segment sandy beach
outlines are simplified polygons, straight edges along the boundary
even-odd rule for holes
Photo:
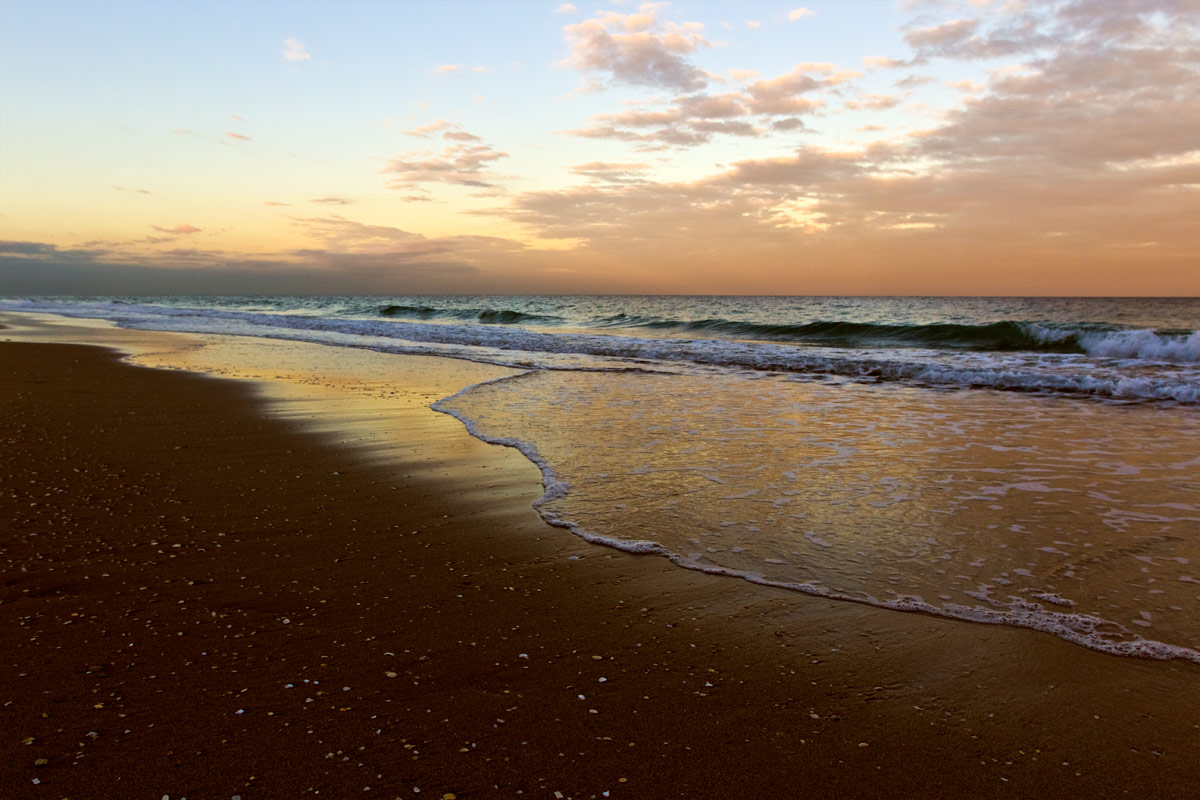
[[[533,797],[1194,797],[1200,782],[1200,664],[1108,656],[1041,633],[834,602],[679,569],[664,559],[595,547],[544,523],[530,506],[540,493],[538,471],[517,452],[476,441],[455,420],[428,410],[464,367],[411,356],[410,382],[385,404],[374,385],[349,391],[326,380],[303,380],[304,360],[318,345],[270,351],[257,369],[251,343],[229,341],[222,369],[199,367],[176,353],[157,360],[175,371],[124,364],[119,346],[151,362],[163,339],[109,329],[35,327],[14,313],[0,336],[0,632],[0,795],[45,798]],[[266,366],[289,373],[288,381],[263,382]],[[338,397],[372,401],[339,409]]]

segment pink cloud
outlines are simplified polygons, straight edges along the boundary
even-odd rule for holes
[[[183,235],[188,235],[199,232],[203,230],[187,223],[181,223],[172,228],[153,225],[148,226],[153,229],[163,233]]]

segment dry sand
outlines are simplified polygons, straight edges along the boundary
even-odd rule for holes
[[[1041,633],[945,620],[827,601],[684,571],[654,556],[634,556],[588,545],[536,517],[537,471],[515,452],[474,442],[455,421],[411,403],[387,422],[391,442],[354,446],[384,423],[342,409],[315,426],[302,420],[329,385],[304,399],[264,384],[131,366],[101,348],[0,340],[0,797],[96,798],[444,797],[801,797],[1196,797],[1200,777],[1200,666],[1128,659],[1088,651]],[[25,320],[12,315],[1,339],[19,339]],[[124,333],[96,331],[96,341],[118,341]]]

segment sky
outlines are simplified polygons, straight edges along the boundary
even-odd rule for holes
[[[785,2],[287,2],[71,2],[0,1],[0,294],[237,294],[598,293],[882,295],[1200,295],[1200,0],[857,0]]]

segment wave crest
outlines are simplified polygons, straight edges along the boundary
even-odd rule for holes
[[[483,324],[498,324],[502,325],[528,323],[547,323],[560,322],[562,318],[550,315],[531,314],[511,309],[476,308],[454,309],[440,308],[424,305],[417,306],[389,304],[377,307],[377,313],[381,316],[407,319],[428,320],[438,318],[459,321],[471,321]]]

